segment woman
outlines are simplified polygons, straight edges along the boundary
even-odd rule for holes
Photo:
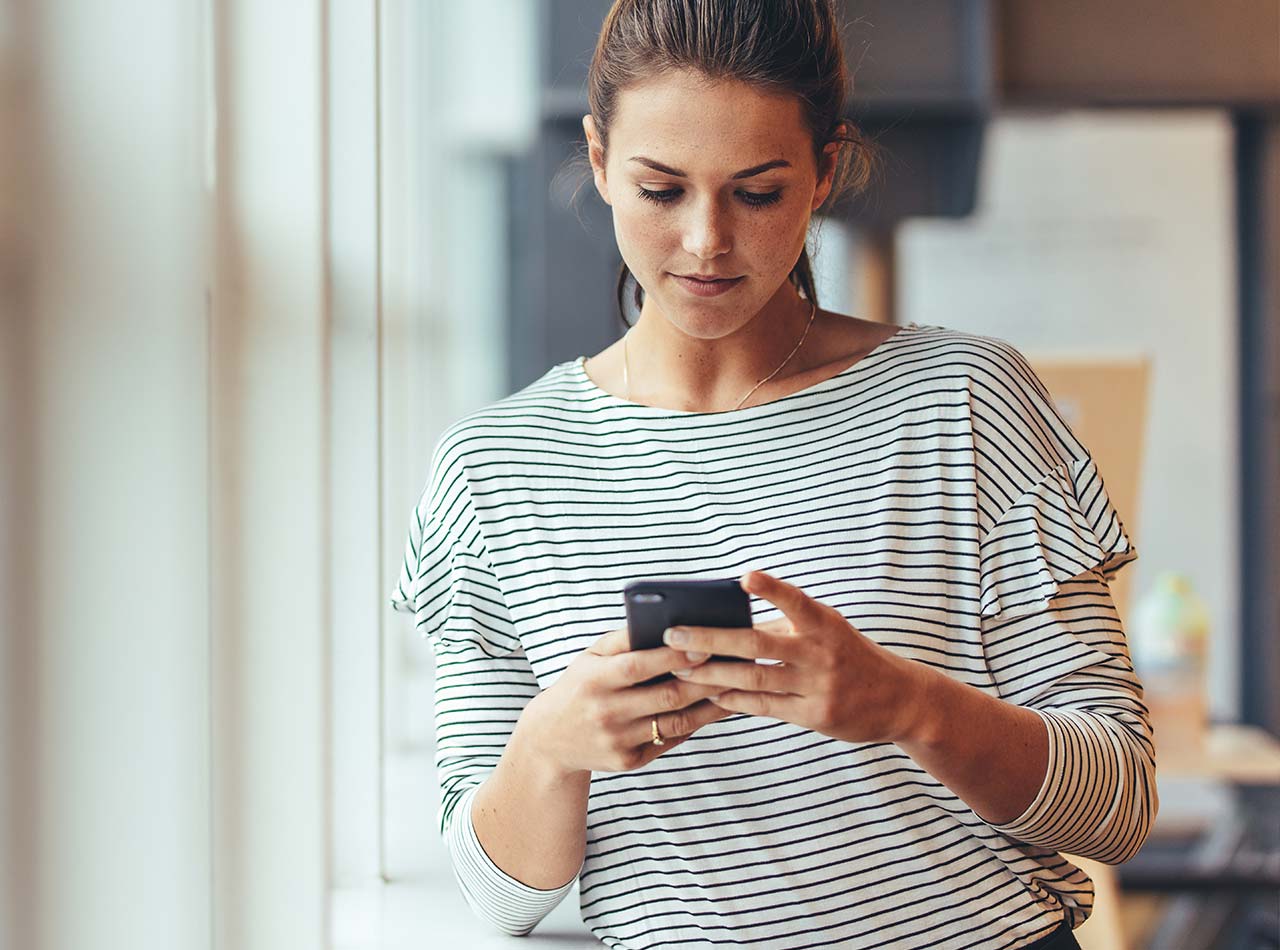
[[[610,947],[745,945],[772,947],[1076,947],[1071,931],[1090,914],[1093,886],[1059,851],[1117,864],[1138,850],[1157,808],[1150,728],[1107,581],[1137,555],[1091,461],[1018,351],[1004,341],[928,326],[889,327],[818,309],[805,243],[811,216],[845,186],[866,183],[865,148],[839,117],[848,81],[830,0],[618,0],[606,17],[589,74],[590,113],[583,121],[595,187],[612,210],[623,267],[618,304],[631,277],[640,316],[620,341],[597,355],[557,365],[532,385],[451,425],[434,448],[430,481],[414,514],[394,607],[413,614],[437,653],[437,763],[442,791],[440,826],[467,902],[507,933],[527,933],[579,880],[583,921]],[[661,649],[628,652],[622,587],[633,578],[737,577],[753,599],[754,629],[670,631]],[[711,653],[774,661],[754,665],[707,659]],[[664,671],[678,679],[637,686]]]

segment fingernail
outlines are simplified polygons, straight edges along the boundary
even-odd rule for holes
[[[670,645],[679,645],[688,642],[689,636],[687,632],[680,628],[668,628],[664,633],[664,642]]]
[[[687,669],[678,669],[673,671],[673,675],[683,678],[689,676],[694,671]]]
[[[689,651],[685,653],[687,658],[691,663],[699,663],[707,659],[709,655],[705,652]]]

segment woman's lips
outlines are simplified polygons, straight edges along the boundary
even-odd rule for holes
[[[685,277],[680,275],[672,274],[678,283],[690,292],[698,296],[705,297],[717,296],[737,286],[745,277],[740,277],[729,279],[721,279],[706,281]]]

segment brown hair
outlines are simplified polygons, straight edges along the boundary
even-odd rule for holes
[[[876,159],[875,148],[842,113],[851,86],[832,0],[615,0],[604,19],[587,78],[588,101],[602,146],[607,148],[608,133],[620,91],[670,70],[693,68],[712,80],[736,80],[769,92],[791,94],[800,98],[803,119],[812,136],[815,163],[821,175],[824,147],[835,140],[846,144],[839,150],[832,189],[821,207],[828,207],[846,193],[858,193],[868,185]],[[809,252],[805,247],[788,278],[806,299],[817,302]],[[633,280],[635,307],[643,306],[643,290],[623,261],[617,283],[618,314],[626,327],[625,295],[627,280]],[[582,148],[573,165],[585,165],[590,181],[590,164]]]

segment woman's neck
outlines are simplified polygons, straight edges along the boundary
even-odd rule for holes
[[[679,328],[648,299],[635,325],[627,332],[624,349],[626,399],[644,404],[666,406],[691,411],[713,411],[731,409],[762,380],[776,373],[764,386],[775,385],[811,365],[805,354],[814,339],[814,328],[821,314],[788,286],[750,320],[729,333],[712,338],[696,337]],[[747,401],[748,405],[759,396],[763,386]]]

